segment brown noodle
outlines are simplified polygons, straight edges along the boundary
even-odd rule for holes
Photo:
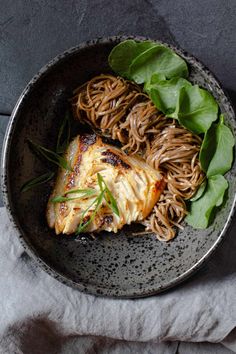
[[[126,137],[122,136],[122,132],[119,128],[120,122],[124,120],[130,108],[134,106],[136,102],[147,96],[143,94],[139,86],[129,81],[109,75],[101,75],[95,77],[74,91],[75,95],[72,100],[75,116],[79,119],[88,123],[94,127],[99,129],[104,134],[112,137],[112,139],[117,139],[123,143],[127,141]]]
[[[180,126],[176,120],[167,118],[157,110],[146,94],[144,94],[139,86],[127,80],[109,75],[101,75],[95,77],[77,89],[72,101],[75,118],[88,123],[106,135],[118,140],[123,144],[122,148],[131,154],[136,153],[141,154],[151,166],[161,171],[166,182],[166,186],[151,214],[143,223],[148,231],[155,232],[159,240],[168,241],[174,237],[176,233],[175,227],[182,228],[180,224],[187,213],[185,201],[193,196],[204,179],[204,174],[201,169],[198,157],[201,144],[201,138]]]

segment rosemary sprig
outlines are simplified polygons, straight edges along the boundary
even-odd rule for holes
[[[37,154],[41,156],[47,160],[59,166],[60,167],[70,171],[73,171],[71,166],[70,165],[66,160],[66,159],[53,151],[50,150],[40,145],[33,142],[32,140],[28,139],[28,142],[32,150]]]
[[[83,197],[95,195],[97,191],[94,189],[89,188],[87,189],[79,189],[71,190],[67,192],[63,195],[61,196],[57,196],[51,199],[52,204],[53,203],[58,203],[73,200],[75,200],[79,198],[83,198]],[[82,194],[82,195],[75,197],[66,197],[66,195],[71,194],[72,194],[75,193]]]
[[[50,181],[54,177],[55,173],[53,172],[49,172],[35,178],[33,178],[29,180],[23,184],[20,191],[23,192],[25,192],[35,187]]]

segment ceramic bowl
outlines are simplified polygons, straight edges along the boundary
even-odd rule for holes
[[[236,162],[226,177],[229,182],[228,194],[224,205],[218,212],[212,225],[207,230],[196,230],[186,225],[173,241],[166,243],[159,242],[154,235],[131,236],[135,226],[125,228],[117,234],[103,232],[94,240],[87,237],[78,239],[56,236],[47,226],[45,218],[45,207],[51,186],[43,185],[25,193],[20,193],[20,188],[25,181],[45,172],[45,167],[30,151],[27,142],[28,138],[50,148],[55,146],[59,123],[66,111],[73,89],[98,74],[111,72],[108,63],[108,56],[112,48],[121,41],[128,38],[145,39],[140,37],[126,37],[122,36],[90,41],[68,50],[54,59],[41,70],[30,82],[21,95],[12,114],[5,138],[2,160],[2,185],[4,201],[17,234],[26,250],[45,271],[63,283],[88,293],[100,295],[127,298],[142,297],[155,294],[177,285],[197,270],[210,256],[224,237],[232,219],[235,203],[236,181]],[[177,48],[169,46],[187,61],[190,71],[190,80],[209,90],[215,98],[225,116],[227,125],[235,132],[236,126],[233,108],[218,82],[208,69],[192,56]]]

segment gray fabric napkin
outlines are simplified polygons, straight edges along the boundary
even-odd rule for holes
[[[163,294],[144,299],[134,300],[118,300],[96,297],[79,292],[64,285],[52,278],[36,266],[22,248],[8,219],[5,208],[0,208],[0,346],[0,354],[19,353],[29,354],[100,353],[104,354],[143,353],[178,354],[201,353],[236,353],[236,333],[232,331],[236,326],[236,222],[233,226],[230,233],[203,270],[182,285]],[[190,350],[189,342],[222,342],[225,346],[217,344],[203,348],[201,343],[192,345]],[[179,345],[178,341],[184,342]]]

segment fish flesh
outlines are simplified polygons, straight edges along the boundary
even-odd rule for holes
[[[69,145],[63,157],[71,164],[72,171],[59,168],[55,184],[47,205],[47,209],[46,213],[48,224],[51,228],[55,229],[56,234],[71,234],[75,232],[81,222],[84,224],[89,220],[95,208],[94,200],[101,192],[98,182],[97,173],[101,175],[116,201],[119,212],[119,216],[115,214],[104,199],[92,220],[83,232],[97,232],[104,230],[111,232],[116,232],[122,228],[125,224],[130,224],[133,222],[140,222],[148,216],[157,202],[164,188],[165,183],[163,177],[159,171],[154,169],[150,166],[138,155],[127,156],[123,151],[116,147],[108,144],[99,136],[95,134],[83,134],[77,136]],[[94,194],[84,196],[79,193],[67,194],[71,190],[83,189],[94,188]],[[57,196],[69,196],[78,199],[56,203],[50,201]]]

